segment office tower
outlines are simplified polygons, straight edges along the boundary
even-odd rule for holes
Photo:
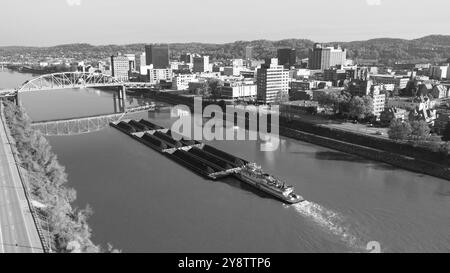
[[[204,56],[200,57],[194,57],[193,60],[193,72],[195,73],[210,72],[209,57],[210,56]]]
[[[288,94],[289,78],[289,72],[285,70],[283,66],[278,64],[278,59],[274,58],[273,59],[267,60],[265,64],[262,64],[260,69],[258,69],[257,74],[257,95],[258,101],[268,104],[269,103],[275,103],[281,98],[283,94]]]
[[[180,61],[185,63],[186,64],[192,63],[193,61],[193,56],[189,53],[185,53],[181,55],[180,60]]]
[[[309,57],[309,68],[313,70],[323,70],[328,69],[331,67],[340,65],[344,67],[346,60],[346,50],[344,50],[340,47],[326,47],[320,44],[315,44],[313,49],[310,50]]]
[[[295,49],[287,48],[282,48],[277,50],[277,56],[279,65],[283,65],[286,69],[288,69],[296,64],[296,51]]]
[[[146,47],[145,45],[146,61],[146,65],[153,65],[154,70],[155,69],[166,69],[170,67],[169,60],[169,46],[167,45],[147,45]]]
[[[136,54],[135,58],[136,62],[136,70],[140,72],[141,70],[141,66],[146,66],[146,56],[145,52],[144,52],[140,54]]]
[[[129,58],[120,54],[115,55],[111,56],[111,64],[112,76],[122,81],[127,81],[129,77],[130,67],[130,62]]]
[[[253,47],[249,46],[248,45],[245,49],[245,58],[246,60],[250,60],[253,59]]]
[[[136,58],[135,54],[125,54],[123,55],[129,59],[130,70],[132,71],[136,71]]]

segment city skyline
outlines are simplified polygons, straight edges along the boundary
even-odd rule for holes
[[[112,1],[98,0],[94,1],[82,0],[57,0],[31,1],[19,0],[2,3],[4,10],[10,11],[4,15],[3,20],[10,23],[0,25],[1,46],[50,46],[80,42],[96,45],[142,43],[184,43],[193,42],[218,44],[242,40],[277,40],[295,38],[307,39],[318,42],[346,42],[388,37],[392,38],[413,39],[437,33],[445,35],[450,34],[446,27],[446,11],[450,4],[443,0],[430,0],[426,5],[440,7],[431,13],[424,12],[423,4],[414,4],[405,0],[349,0],[344,2],[325,0],[310,2],[302,1],[280,0],[272,7],[258,6],[257,12],[253,12],[257,0],[239,1],[232,0],[226,5],[204,0],[190,1],[172,1],[168,3],[148,3],[138,0],[125,1],[121,0]],[[192,10],[195,16],[185,11]],[[49,6],[53,7],[49,14]]]

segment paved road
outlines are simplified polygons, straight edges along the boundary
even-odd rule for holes
[[[6,137],[5,129],[3,124],[0,119],[0,253],[18,253],[43,252],[42,245],[39,239],[38,233],[29,208],[21,182],[17,168],[13,157],[11,148]]]

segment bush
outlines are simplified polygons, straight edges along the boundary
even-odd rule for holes
[[[410,136],[412,132],[412,129],[410,124],[409,123],[405,123],[400,120],[393,120],[390,125],[388,132],[388,135],[390,139],[397,140],[407,140]]]

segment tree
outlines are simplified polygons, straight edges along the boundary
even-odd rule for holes
[[[373,110],[373,99],[369,96],[360,97],[358,96],[354,96],[351,100],[349,104],[349,113],[350,115],[359,119],[363,119],[372,114]]]
[[[221,96],[220,91],[220,87],[223,86],[223,82],[217,79],[212,78],[207,80],[207,85],[209,92],[210,96],[215,100],[216,100]]]
[[[280,91],[275,98],[275,103],[273,104],[279,104],[287,102],[289,102],[289,94],[286,92]]]
[[[411,122],[411,129],[412,127],[411,137],[415,140],[425,140],[429,138],[430,134],[430,128],[427,122],[422,120],[418,121],[415,121]]]
[[[339,93],[341,94],[334,92],[328,92],[330,93],[325,93],[320,96],[319,96],[318,100],[319,104],[325,107],[330,108],[331,108],[334,114],[340,113],[344,113],[348,111],[348,107],[351,96],[349,93],[345,92]]]
[[[450,122],[448,122],[443,132],[442,133],[443,137],[442,140],[445,141],[450,141]]]
[[[409,138],[412,132],[411,124],[403,122],[400,120],[392,120],[392,121],[389,128],[388,133],[389,138],[395,140],[405,140]]]

